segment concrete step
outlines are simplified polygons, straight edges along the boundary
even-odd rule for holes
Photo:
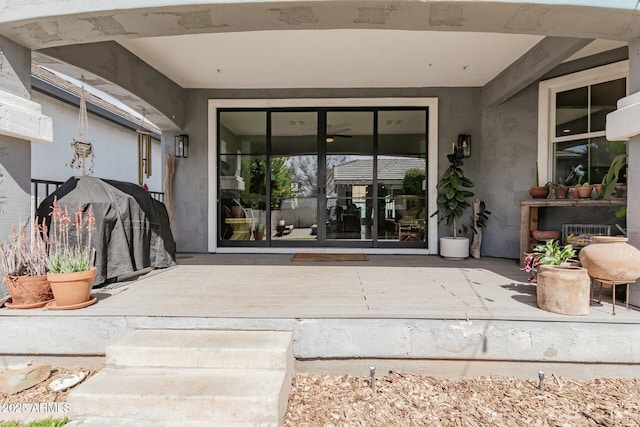
[[[115,344],[107,347],[106,362],[108,366],[153,367],[185,367],[248,369],[286,369],[293,363],[292,340],[292,332],[270,331],[227,331],[205,330],[138,330]]]
[[[191,424],[204,423],[211,425],[246,425],[279,426],[285,411],[291,383],[290,373],[283,370],[253,370],[154,368],[106,368],[79,386],[67,397],[71,408],[70,419],[91,421],[94,417],[136,420],[131,425],[173,423]]]

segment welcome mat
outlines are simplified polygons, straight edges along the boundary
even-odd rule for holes
[[[336,254],[314,253],[297,253],[290,259],[293,261],[368,261],[368,258],[366,254],[359,253],[347,254]]]

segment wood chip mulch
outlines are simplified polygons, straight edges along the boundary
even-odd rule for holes
[[[369,377],[362,377],[297,374],[294,379],[282,427],[327,427],[458,426],[462,427],[493,426],[515,427],[534,426],[572,427],[577,426],[640,426],[640,379],[626,379],[606,378],[584,381],[551,375],[544,379],[544,391],[540,391],[538,379],[525,380],[501,377],[482,377],[459,380],[393,372],[376,378],[376,391],[372,393]],[[0,403],[64,402],[70,390],[59,392],[49,391],[48,384],[53,380],[81,370],[87,373],[87,378],[96,373],[96,369],[59,367],[53,369],[50,378],[34,387],[11,396],[0,394]]]
[[[640,379],[620,379],[610,378],[587,381],[576,381],[566,377],[548,376],[544,381],[544,391],[540,391],[538,378],[529,380],[499,377],[482,377],[458,380],[393,372],[385,376],[376,378],[376,391],[372,393],[369,377],[363,377],[298,374],[294,378],[288,406],[282,427],[322,427],[457,426],[464,427],[487,426],[559,426],[640,426]]]

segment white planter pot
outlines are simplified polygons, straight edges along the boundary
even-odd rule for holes
[[[455,238],[451,237],[441,237],[440,240],[440,255],[445,258],[453,260],[463,260],[469,256],[469,239],[465,237],[459,237]]]

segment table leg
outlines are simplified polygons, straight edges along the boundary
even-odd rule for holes
[[[613,310],[612,314],[615,315],[616,299],[616,284],[612,284],[612,290],[613,294],[612,296],[613,306]]]
[[[521,222],[520,226],[521,230],[520,241],[520,255],[519,253],[520,263],[521,267],[524,266],[524,253],[529,251],[528,250],[530,235],[530,206],[521,206]]]
[[[627,283],[626,286],[626,309],[629,310],[629,283]]]

